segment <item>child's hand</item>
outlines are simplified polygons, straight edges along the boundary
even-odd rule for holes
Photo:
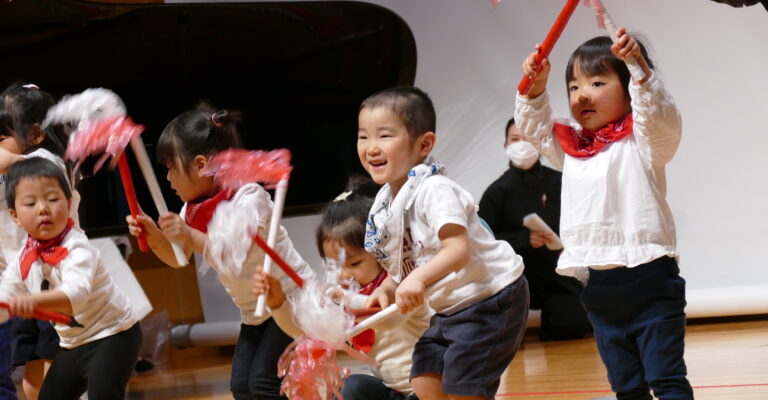
[[[142,232],[146,232],[149,236],[153,236],[161,233],[159,229],[153,220],[148,216],[142,212],[135,218],[129,214],[126,218],[126,221],[128,224],[129,231],[132,236],[138,237]]]
[[[539,248],[545,245],[547,241],[552,240],[552,235],[548,233],[540,231],[532,231],[530,235],[530,241],[531,247],[535,248]]]
[[[259,295],[266,294],[267,305],[272,309],[277,309],[285,302],[286,298],[279,281],[263,271],[261,267],[258,267],[254,275],[252,289],[254,294],[258,296]]]
[[[21,295],[18,295],[10,301],[10,310],[13,314],[23,318],[32,318],[35,310],[38,306],[38,300],[36,296],[29,294],[25,294]]]
[[[618,39],[611,47],[611,51],[614,56],[626,62],[626,57],[631,57],[635,59],[640,67],[643,70],[644,78],[640,81],[634,83],[638,84],[642,84],[649,78],[652,72],[644,56],[643,57],[640,45],[635,38],[628,34],[626,32],[625,28],[621,27],[616,32]]]
[[[404,314],[409,312],[415,309],[419,306],[424,303],[426,285],[422,281],[417,279],[412,274],[404,279],[398,287],[395,293],[395,301],[400,311]]]
[[[391,298],[394,293],[390,293],[384,285],[377,288],[369,295],[364,307],[365,308],[379,307],[383,309],[389,306],[391,302]]]
[[[611,45],[611,50],[614,56],[622,60],[631,55],[637,59],[641,58],[642,54],[638,43],[634,37],[626,33],[625,29],[623,27],[618,29],[616,33],[619,40]]]
[[[178,214],[169,212],[160,216],[158,220],[158,225],[164,235],[170,240],[177,243],[186,243],[190,240],[191,234],[191,229],[182,219]]]
[[[550,69],[549,60],[546,58],[541,61],[541,69],[536,76],[537,71],[536,56],[538,55],[542,45],[540,43],[536,45],[537,51],[530,54],[525,60],[522,66],[523,73],[531,78],[535,77],[534,81],[526,97],[531,98],[535,98],[545,91]]]

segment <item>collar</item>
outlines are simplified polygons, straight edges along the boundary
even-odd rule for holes
[[[29,274],[32,264],[39,258],[44,262],[52,266],[57,266],[58,263],[68,255],[68,248],[61,246],[61,244],[74,225],[74,221],[69,217],[67,224],[62,232],[54,238],[47,240],[38,240],[28,235],[27,240],[20,256],[20,269],[22,280],[25,280]]]
[[[234,191],[228,190],[222,190],[212,197],[205,199],[187,203],[186,211],[184,218],[187,225],[202,232],[207,233],[207,227],[217,207],[221,201],[230,200],[234,195]]]

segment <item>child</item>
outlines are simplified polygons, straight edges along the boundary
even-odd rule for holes
[[[572,127],[555,123],[545,90],[549,69],[547,60],[527,97],[518,95],[515,117],[521,129],[549,160],[563,168],[561,235],[565,247],[557,266],[559,273],[588,279],[582,295],[582,303],[594,328],[598,349],[608,372],[609,381],[618,399],[651,399],[649,388],[661,399],[693,399],[693,392],[686,378],[686,368],[683,358],[685,327],[685,281],[679,276],[674,223],[666,199],[665,164],[671,160],[680,141],[681,119],[675,104],[656,74],[643,46],[621,28],[617,32],[620,41],[612,45],[608,37],[598,37],[585,42],[571,56],[566,72],[571,112],[577,123]],[[641,81],[631,81],[627,67],[621,60],[628,56],[635,57],[646,75]],[[522,64],[525,74],[534,74],[533,54]]]
[[[424,162],[436,143],[434,106],[426,93],[414,87],[397,87],[374,94],[363,102],[360,109],[357,149],[363,166],[377,184],[385,184],[377,195],[369,217],[365,245],[390,275],[371,297],[369,305],[387,306],[392,295],[401,311],[406,313],[423,303],[425,289],[454,270],[458,277],[431,297],[430,304],[437,314],[431,319],[429,328],[415,345],[411,375],[414,391],[421,400],[453,398],[494,398],[502,374],[514,356],[523,338],[529,303],[527,282],[522,274],[524,264],[508,243],[496,240],[480,221],[471,195],[443,175],[440,164]]]
[[[291,340],[269,316],[259,317],[254,316],[257,298],[252,292],[251,282],[256,266],[263,264],[264,254],[250,239],[249,225],[257,225],[259,234],[265,235],[270,220],[273,206],[268,193],[258,184],[246,184],[234,193],[221,190],[205,170],[211,157],[220,151],[241,145],[236,125],[240,116],[237,112],[216,111],[204,104],[194,109],[181,114],[166,126],[158,141],[157,155],[160,162],[168,167],[167,179],[180,198],[186,203],[179,214],[170,213],[160,216],[157,225],[146,215],[140,215],[137,220],[127,217],[131,234],[138,235],[144,228],[150,247],[157,256],[171,267],[179,267],[168,240],[182,244],[187,255],[194,251],[205,256],[216,271],[219,279],[240,311],[242,322],[233,360],[230,387],[235,399],[279,399],[280,381],[276,372],[278,359]],[[233,255],[211,251],[209,237],[213,235],[225,236],[221,224],[239,232],[228,240],[243,242],[248,250],[243,260]],[[281,226],[275,250],[303,275],[311,273],[309,267],[296,251],[285,230]],[[292,290],[297,287],[283,275],[284,286]],[[237,210],[248,215],[235,217],[231,210]],[[223,219],[223,223],[212,223]]]
[[[363,308],[366,298],[387,278],[387,273],[364,248],[365,227],[368,213],[373,202],[373,197],[378,186],[355,178],[349,184],[347,190],[339,196],[325,209],[320,225],[317,230],[317,243],[321,256],[338,260],[342,248],[345,256],[340,277],[342,281],[354,280],[361,286],[360,294],[347,299],[350,309]],[[406,398],[414,393],[409,378],[411,367],[411,357],[415,343],[427,327],[431,312],[423,305],[411,314],[392,317],[380,326],[376,331],[367,331],[353,338],[353,345],[356,349],[364,351],[376,362],[376,368],[372,371],[374,375],[353,374],[346,379],[342,394],[344,400],[374,399],[385,400]],[[279,326],[296,338],[303,333],[295,326],[289,305],[285,305],[285,296],[278,282],[261,271],[254,277],[254,290],[255,294],[268,293],[267,301]]]
[[[48,110],[55,102],[53,97],[32,84],[23,85],[15,82],[0,94],[0,174],[5,174],[14,163],[32,157],[42,157],[54,162],[65,174],[68,170],[62,159],[67,138],[60,132],[50,129],[43,129],[41,125]],[[59,338],[51,324],[46,321],[28,320],[17,318],[0,326],[0,337],[7,337],[10,324],[13,344],[0,339],[0,357],[4,360],[9,357],[13,346],[12,364],[17,366],[24,365],[25,369],[23,384],[24,393],[28,399],[36,399],[47,368],[59,350]],[[5,175],[0,175],[0,259],[0,273],[5,270],[7,265],[25,243],[27,233],[14,223],[7,210],[5,198]],[[73,199],[70,216],[77,223],[77,209],[79,202],[79,194],[72,188]],[[10,382],[10,365],[3,364],[0,368],[0,380]],[[15,388],[12,384],[8,390],[15,392]]]
[[[76,227],[70,217],[71,193],[67,179],[57,165],[46,159],[35,157],[14,164],[9,171],[6,187],[6,201],[12,219],[28,233],[25,246],[9,263],[0,283],[0,300],[10,304],[11,312],[21,317],[31,317],[35,308],[74,315],[81,328],[56,324],[62,349],[54,358],[40,391],[39,398],[74,400],[87,392],[90,399],[125,399],[125,390],[140,349],[142,338],[140,329],[127,298],[113,282],[96,248],[90,245],[84,233]]]

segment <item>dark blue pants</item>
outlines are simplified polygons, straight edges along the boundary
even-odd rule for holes
[[[277,363],[285,348],[292,342],[291,338],[280,329],[272,318],[256,326],[242,324],[232,363],[232,371],[230,383],[230,388],[236,400],[265,399],[284,399],[280,394],[281,379],[277,375]]]
[[[381,380],[373,376],[358,374],[353,374],[344,380],[344,387],[342,392],[343,400],[411,400],[416,399],[415,394],[407,397],[400,393],[387,387]]]
[[[594,328],[598,350],[607,369],[612,390],[616,392],[618,400],[651,400],[650,389],[661,400],[683,400],[693,399],[693,391],[686,377],[687,371],[683,357],[685,330],[685,280],[679,276],[679,269],[675,260],[669,257],[663,257],[634,268],[621,267],[608,270],[590,270],[590,278],[582,294],[582,303]]]
[[[13,400],[17,399],[15,386],[11,378],[11,374],[13,370],[11,359],[11,334],[10,330],[11,326],[11,322],[10,320],[0,324],[0,399],[5,400]]]

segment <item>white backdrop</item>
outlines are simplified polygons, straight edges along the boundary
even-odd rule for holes
[[[662,79],[678,103],[684,122],[684,138],[676,157],[667,167],[669,200],[677,222],[682,274],[688,281],[689,317],[768,313],[768,262],[764,253],[768,245],[768,193],[765,152],[768,147],[768,14],[761,5],[738,9],[706,0],[603,0],[618,25],[643,35]],[[492,8],[489,0],[380,0],[372,1],[399,14],[415,34],[418,63],[415,84],[430,93],[438,110],[438,143],[434,155],[447,166],[449,175],[479,199],[484,189],[504,171],[507,163],[502,149],[504,124],[514,111],[514,93],[521,77],[520,64],[536,43],[542,41],[565,1],[543,0],[503,0],[497,8]],[[579,6],[550,57],[553,65],[550,87],[555,111],[568,115],[564,78],[564,66],[573,49],[593,36],[601,35],[591,9]],[[313,237],[317,216],[286,219],[285,223],[300,252],[314,265],[319,265]]]

